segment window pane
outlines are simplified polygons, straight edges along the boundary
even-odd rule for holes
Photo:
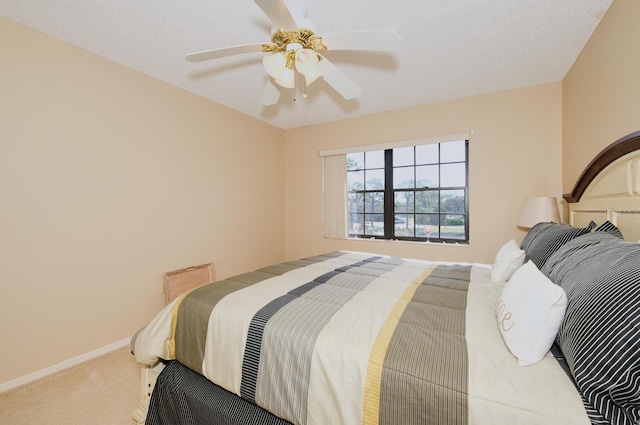
[[[416,146],[416,164],[438,164],[438,144],[436,143],[432,144]]]
[[[416,187],[421,188],[427,187],[432,188],[436,188],[439,186],[438,165],[432,165],[428,166],[416,166]]]
[[[394,219],[394,229],[396,237],[414,237],[414,224],[412,219],[413,215],[407,214],[395,214]]]
[[[436,227],[439,226],[439,222],[440,216],[439,214],[418,214],[417,217],[417,225],[422,227],[427,226],[432,226]]]
[[[384,218],[383,214],[365,214],[365,230],[366,228],[365,235],[384,235]]]
[[[444,163],[447,162],[452,162],[465,161],[466,157],[465,151],[466,143],[465,139],[460,141],[456,141],[443,143],[440,144],[440,162]]]
[[[441,213],[465,213],[465,190],[448,190],[450,191],[443,190],[441,193]]]
[[[416,235],[418,237],[439,238],[439,215],[433,214],[422,214],[417,216]]]
[[[414,203],[415,191],[399,191],[394,193],[394,211],[397,213],[414,213]]]
[[[421,191],[416,193],[416,199],[415,204],[416,212],[421,213],[439,213],[439,192],[434,190],[432,191]]]
[[[410,222],[410,217],[413,215],[403,214],[395,214],[394,217],[394,224],[398,227],[406,227],[408,226]]]
[[[441,229],[443,238],[456,239],[465,240],[465,215],[447,215],[442,218],[443,225]]]
[[[445,164],[441,165],[441,187],[464,187],[466,182],[466,173],[465,168],[466,168],[464,163],[458,163],[454,164]]]
[[[404,167],[400,168],[393,168],[394,178],[394,189],[399,188],[414,188],[414,167]]]
[[[348,213],[364,213],[364,193],[356,193],[350,192],[352,193],[348,193]]]
[[[364,169],[364,152],[359,152],[361,153],[355,153],[347,154],[347,169],[348,171],[355,170],[360,170]]]
[[[364,190],[364,171],[348,171],[347,174],[347,190],[350,192],[356,190]]]
[[[409,147],[397,148],[393,149],[393,163],[394,167],[397,166],[403,166],[414,165],[414,146]]]
[[[371,192],[365,194],[365,211],[368,213],[384,213],[384,192]]]
[[[384,160],[384,150],[380,150],[376,151],[365,152],[365,163],[367,169],[378,168],[384,168],[385,165]]]
[[[349,214],[349,221],[348,225],[349,233],[353,234],[357,237],[363,235],[364,227],[364,214]]]
[[[380,170],[368,170],[365,172],[366,176],[365,190],[384,190],[384,169]]]

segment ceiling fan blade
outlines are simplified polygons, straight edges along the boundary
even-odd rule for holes
[[[401,40],[398,34],[393,30],[372,30],[368,31],[359,31],[335,32],[323,34],[319,34],[323,43],[329,51],[334,50],[354,50],[377,51],[393,51],[398,49],[401,44]]]
[[[345,74],[327,59],[324,56],[320,55],[323,59],[318,62],[318,67],[324,80],[336,90],[343,97],[348,100],[358,97],[361,92],[361,88],[357,85]]]
[[[298,28],[296,23],[287,6],[283,0],[255,0],[255,2],[269,18],[276,29],[280,29],[286,31],[296,31]]]
[[[190,62],[200,62],[219,58],[229,56],[248,53],[263,52],[262,48],[263,44],[250,44],[246,45],[241,45],[217,49],[193,53],[186,56],[186,60]]]
[[[274,82],[269,78],[264,88],[261,99],[261,104],[265,106],[270,106],[274,105],[278,102],[280,95],[280,91]]]

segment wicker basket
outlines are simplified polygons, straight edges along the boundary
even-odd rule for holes
[[[216,281],[215,270],[213,263],[199,265],[172,271],[165,273],[164,282],[166,297],[166,302],[169,303],[177,297],[187,291],[205,284]]]

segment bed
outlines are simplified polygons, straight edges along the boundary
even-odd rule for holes
[[[640,131],[613,143],[590,164],[572,193],[564,196],[570,204],[570,224],[541,223],[533,227],[521,244],[507,240],[491,265],[423,261],[358,252],[338,251],[281,263],[199,287],[174,300],[132,338],[132,349],[143,370],[143,400],[134,417],[145,424],[317,424],[546,424],[601,424],[632,425],[640,423],[640,248],[638,230],[640,226]]]

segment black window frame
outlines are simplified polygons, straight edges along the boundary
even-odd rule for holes
[[[384,189],[368,189],[364,187],[360,190],[353,190],[349,193],[356,193],[363,197],[370,196],[376,193],[383,193],[384,234],[366,233],[366,221],[363,219],[369,215],[380,215],[374,211],[367,211],[367,203],[362,199],[362,211],[352,211],[350,207],[351,201],[347,200],[347,223],[352,223],[359,220],[353,220],[353,216],[362,216],[363,220],[358,221],[364,225],[356,232],[350,224],[347,235],[351,238],[358,238],[425,242],[461,244],[469,244],[469,139],[463,139],[449,141],[451,142],[464,140],[465,144],[464,160],[465,172],[465,186],[442,186],[441,173],[442,165],[462,163],[462,161],[442,162],[441,146],[444,142],[437,143],[438,147],[438,162],[429,165],[438,165],[438,175],[439,179],[437,187],[430,187],[394,188],[394,178],[393,149],[384,149]],[[452,212],[442,211],[442,193],[448,191],[464,191],[464,212]],[[464,216],[464,238],[454,238],[443,236],[442,229],[446,220],[453,220],[445,216]],[[416,195],[423,192],[437,192],[438,207],[436,212],[416,212]],[[413,192],[414,205],[411,212],[403,213],[396,213],[395,208],[396,194],[401,192]],[[413,217],[413,236],[398,235],[396,216]],[[420,236],[416,226],[436,226],[429,223],[423,224],[417,223],[428,216],[437,216],[437,229],[432,233],[438,236],[426,236],[426,230]],[[347,173],[361,171],[367,174],[366,162],[364,168],[350,170],[347,165]],[[422,164],[413,164],[404,168],[412,167],[415,177],[417,168]],[[427,144],[417,144],[413,146],[415,153],[415,148]],[[406,217],[404,224],[409,223]],[[402,168],[398,166],[394,168]]]

